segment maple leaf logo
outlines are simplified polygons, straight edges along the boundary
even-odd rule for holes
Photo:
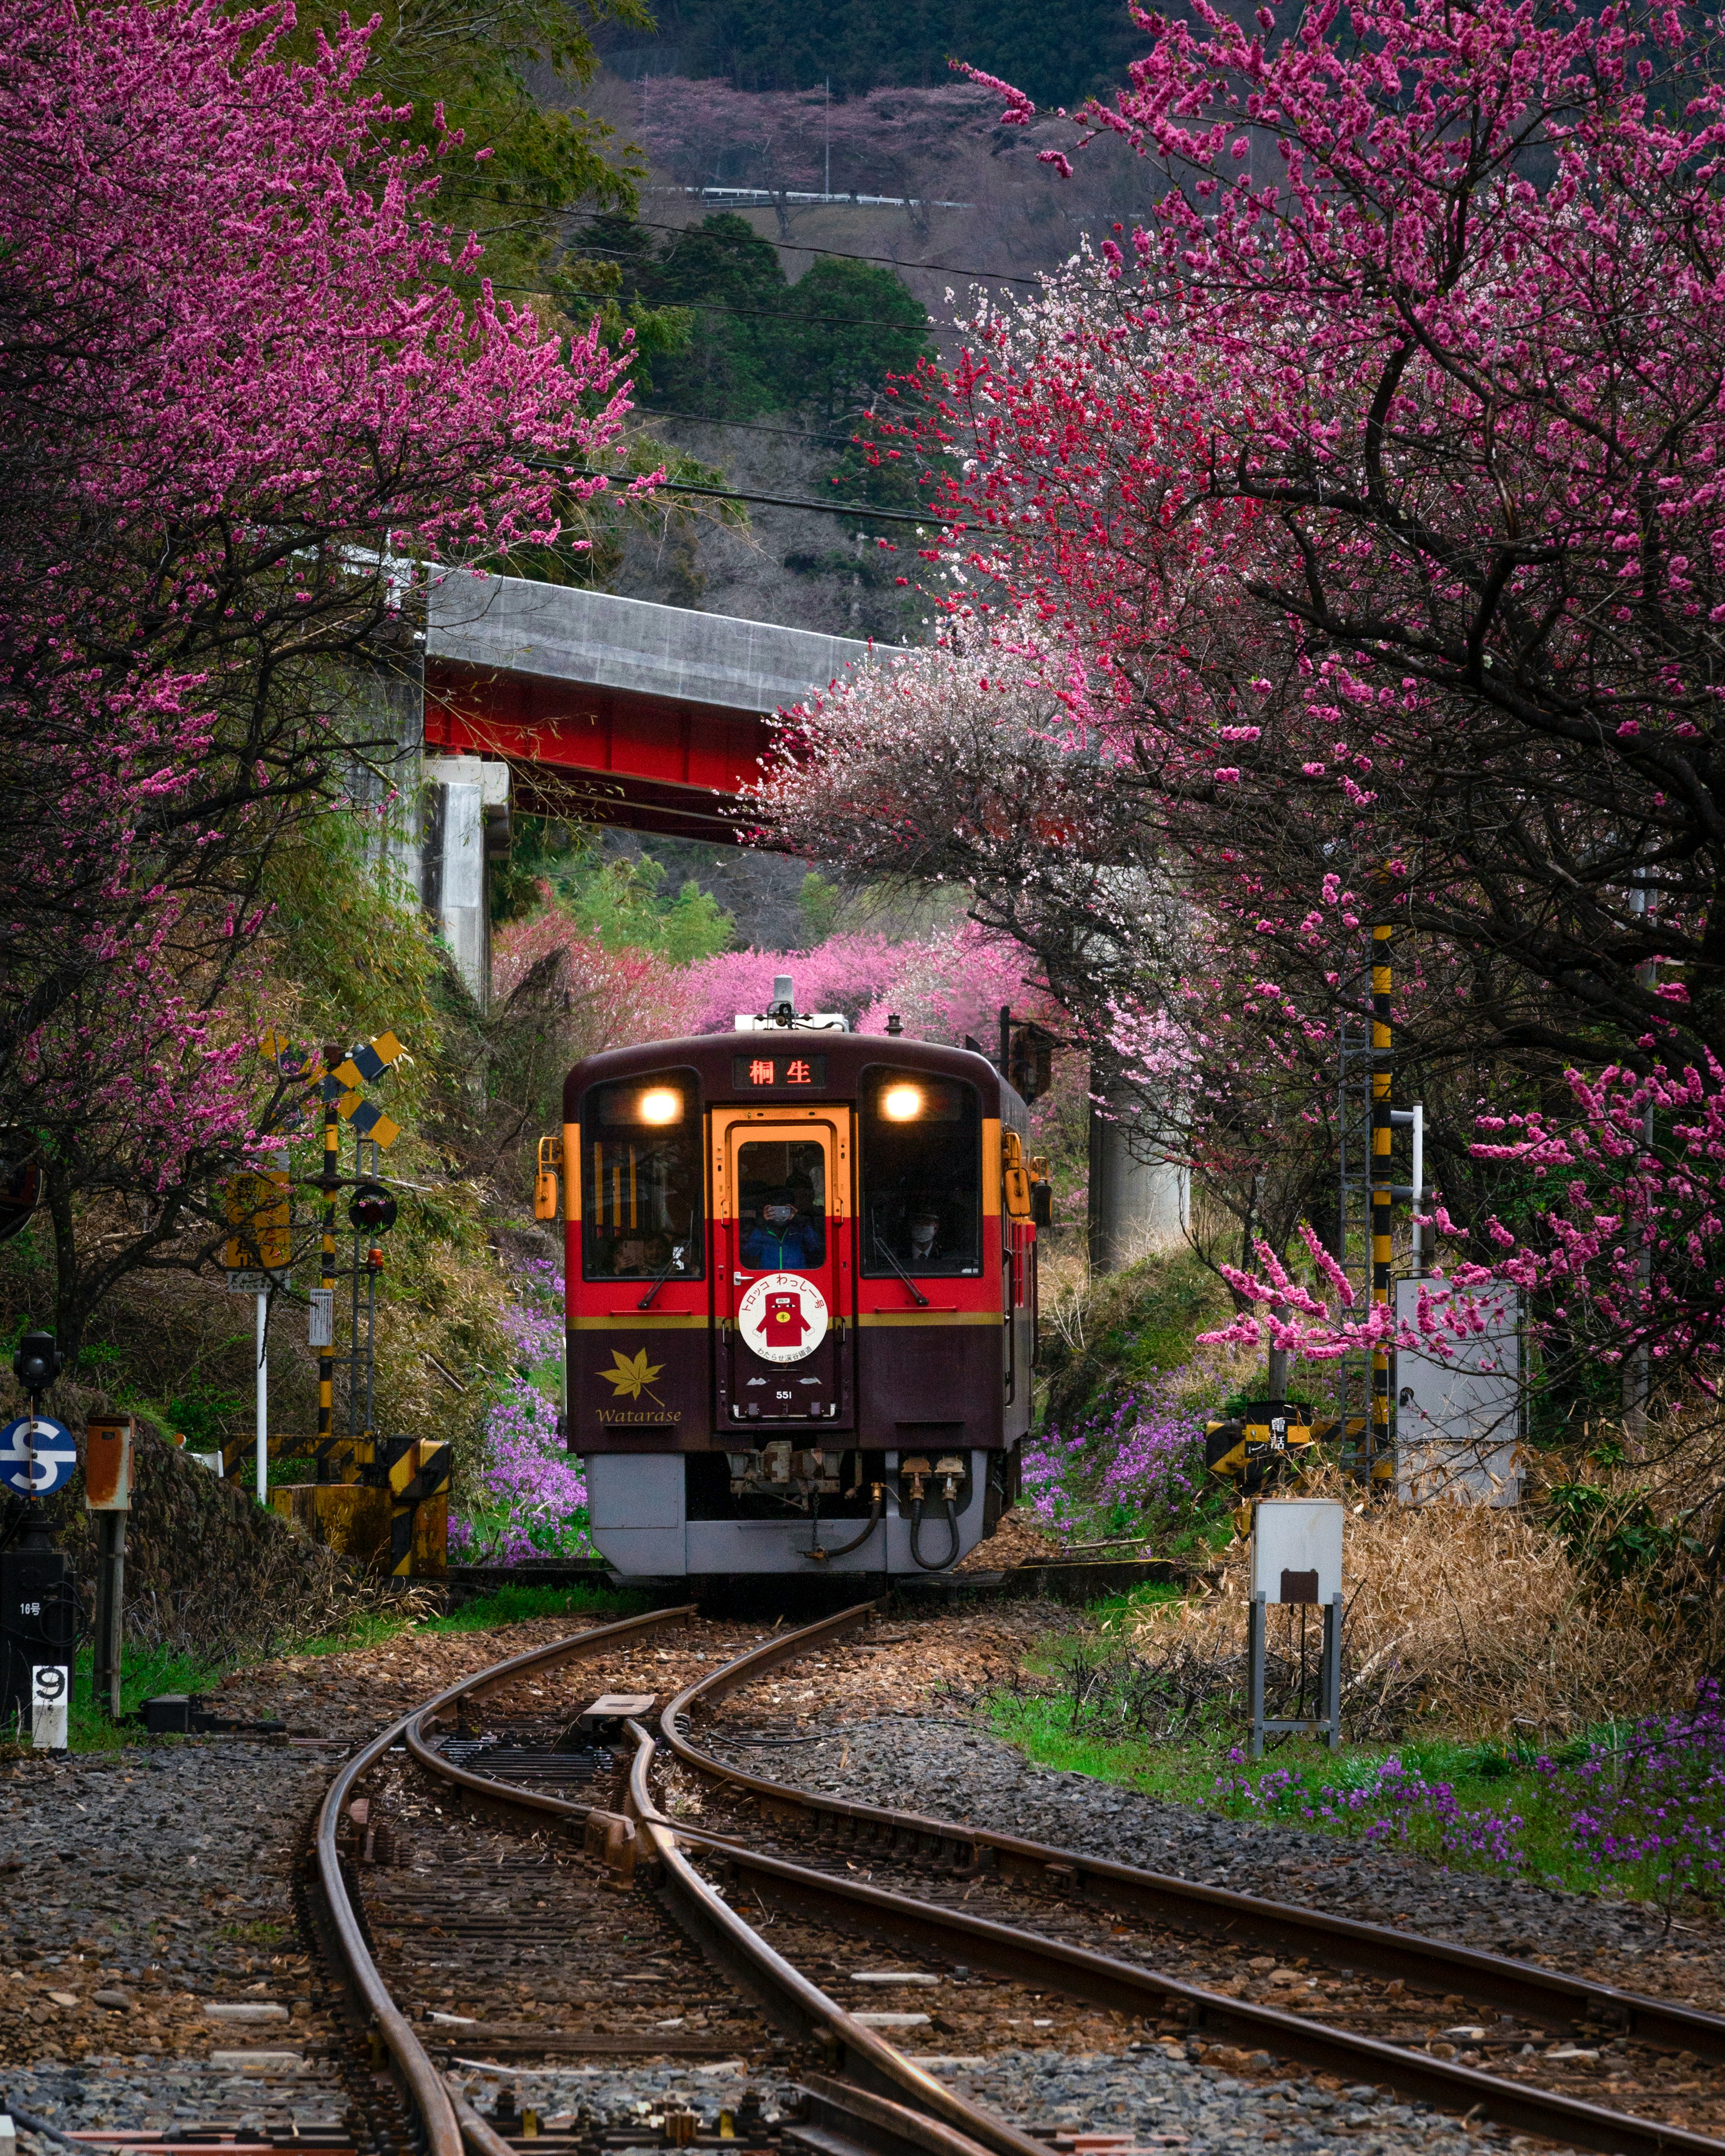
[[[649,1364],[647,1351],[644,1347],[632,1357],[625,1357],[621,1349],[614,1349],[614,1368],[599,1374],[613,1384],[616,1396],[639,1399],[644,1391],[660,1405],[656,1394],[650,1392],[650,1382],[660,1375],[664,1365]]]

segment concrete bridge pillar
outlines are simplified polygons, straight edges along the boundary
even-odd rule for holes
[[[1123,1096],[1110,1101],[1107,1113],[1093,1102],[1091,1111],[1088,1199],[1089,1254],[1092,1270],[1099,1273],[1118,1271],[1150,1253],[1180,1245],[1190,1219],[1190,1170],[1164,1160],[1140,1156],[1155,1150],[1135,1118],[1132,1105]]]
[[[510,839],[510,768],[506,762],[470,756],[425,757],[421,798],[419,863],[421,901],[481,1013],[490,1010],[490,957],[487,872],[489,860],[507,854]]]

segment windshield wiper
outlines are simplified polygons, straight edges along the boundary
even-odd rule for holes
[[[649,1307],[664,1284],[673,1270],[680,1270],[685,1253],[681,1246],[674,1249],[665,1265],[653,1281],[647,1291],[639,1301],[637,1306],[638,1310],[644,1311]]]
[[[872,1231],[876,1250],[885,1258],[903,1283],[907,1287],[919,1306],[929,1306],[929,1298],[921,1290],[900,1263],[883,1239],[878,1227]]]

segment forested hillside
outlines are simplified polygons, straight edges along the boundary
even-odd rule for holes
[[[655,11],[660,34],[650,44],[639,40],[619,22],[607,38],[612,64],[627,70],[723,78],[738,90],[768,90],[805,88],[830,80],[834,93],[850,96],[886,85],[938,85],[947,80],[948,56],[963,59],[1023,86],[1039,104],[1067,104],[1117,83],[1142,39],[1120,0],[1082,0],[1058,10],[1027,0],[884,0],[884,5],[841,0],[819,8],[798,8],[784,0],[670,0]]]

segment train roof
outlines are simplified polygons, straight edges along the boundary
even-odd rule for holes
[[[972,1050],[900,1036],[799,1028],[773,1028],[758,1031],[685,1036],[600,1052],[583,1059],[569,1070],[564,1086],[564,1120],[578,1120],[581,1096],[593,1085],[672,1066],[696,1070],[706,1104],[750,1101],[762,1105],[767,1096],[734,1082],[733,1058],[792,1055],[824,1057],[828,1080],[817,1096],[799,1090],[798,1098],[854,1098],[865,1069],[880,1065],[941,1073],[963,1079],[978,1088],[984,1115],[998,1116],[1010,1127],[1024,1129],[1029,1114],[1023,1100],[985,1055]],[[790,1095],[775,1091],[771,1098],[789,1100]]]

